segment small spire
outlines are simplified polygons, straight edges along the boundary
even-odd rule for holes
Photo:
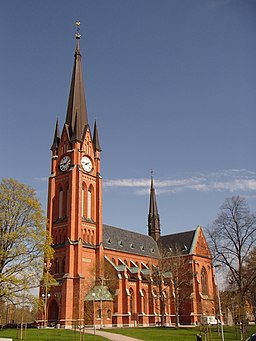
[[[160,218],[158,212],[156,197],[154,185],[153,180],[153,172],[151,169],[151,179],[150,198],[149,210],[148,219],[148,235],[152,237],[153,239],[157,241],[160,237],[161,233],[160,228]]]
[[[59,129],[58,119],[57,118],[56,123],[54,135],[53,142],[51,148],[49,149],[53,151],[57,149],[58,149],[60,140],[60,136]]]
[[[93,140],[93,142],[94,150],[97,151],[101,152],[101,149],[99,141],[98,132],[96,121],[95,119],[94,125]]]

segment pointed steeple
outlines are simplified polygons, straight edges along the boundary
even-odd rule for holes
[[[93,146],[95,151],[97,151],[101,152],[101,149],[99,141],[98,132],[96,121],[95,119],[94,125],[93,140]]]
[[[79,141],[78,135],[79,137],[78,124],[78,116],[76,111],[75,120],[74,126],[71,138],[71,142],[72,142],[78,139]]]
[[[54,135],[53,141],[52,145],[50,149],[51,150],[53,151],[58,149],[60,140],[60,136],[59,129],[58,119],[57,118],[56,123]]]
[[[153,239],[157,241],[159,239],[160,235],[160,218],[158,212],[156,198],[155,190],[153,180],[153,172],[151,172],[151,179],[150,198],[149,210],[148,219],[148,235],[152,237]]]
[[[78,27],[76,35],[76,45],[71,83],[69,96],[67,110],[65,123],[69,126],[70,136],[74,137],[75,140],[82,141],[82,139],[85,127],[88,123],[86,103],[84,88],[84,83],[83,79],[81,58],[80,47],[79,43],[81,35],[80,35]],[[77,125],[76,129],[76,133],[74,136],[75,125],[75,121]],[[77,22],[77,26],[81,25]],[[77,116],[77,123],[76,120],[76,114]]]

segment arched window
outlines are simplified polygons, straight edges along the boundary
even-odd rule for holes
[[[62,271],[60,272],[65,273],[65,256],[62,260]]]
[[[109,308],[107,311],[107,319],[111,319],[111,310]]]
[[[143,288],[142,293],[143,295],[142,300],[143,300],[142,304],[142,308],[144,313],[147,314],[147,297],[146,292]]]
[[[202,290],[202,294],[207,295],[208,293],[208,288],[207,273],[205,267],[203,267],[201,271],[201,280]]]
[[[152,294],[153,298],[153,313],[157,313],[158,311],[158,296],[156,290],[154,289]]]
[[[130,295],[130,312],[133,314],[135,310],[134,301],[134,292],[132,288],[131,287],[129,291]]]
[[[92,218],[92,192],[91,187],[90,187],[87,194],[87,218],[90,219]]]
[[[87,193],[87,219],[93,219],[93,190],[92,186],[90,186]]]
[[[64,189],[60,188],[59,193],[59,198],[58,213],[58,218],[62,218],[63,210],[63,190]]]
[[[102,313],[101,309],[98,309],[97,312],[97,318],[100,319],[102,318]]]
[[[82,187],[82,205],[81,210],[82,210],[81,214],[82,212],[82,217],[85,217],[85,186],[83,182]]]
[[[56,258],[55,263],[55,273],[59,273],[59,262],[58,258]]]
[[[69,216],[69,185],[67,185],[66,194],[66,216]]]

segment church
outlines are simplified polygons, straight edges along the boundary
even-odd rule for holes
[[[102,204],[101,146],[96,121],[92,132],[88,119],[82,67],[82,58],[80,50],[80,34],[78,29],[76,36],[76,42],[72,75],[65,122],[60,133],[59,124],[57,120],[51,149],[51,170],[48,186],[48,206],[47,210],[48,228],[52,239],[54,251],[54,259],[45,263],[44,272],[54,277],[58,284],[53,286],[45,281],[40,287],[40,296],[44,297],[44,307],[40,316],[41,324],[50,323],[65,328],[71,328],[77,325],[93,325],[97,327],[112,326],[142,326],[190,324],[195,325],[199,323],[202,315],[216,315],[216,289],[211,255],[202,228],[199,226],[190,231],[162,236],[153,176],[151,175],[149,206],[149,212],[145,212],[145,221],[148,215],[148,234],[142,234],[103,224]]]

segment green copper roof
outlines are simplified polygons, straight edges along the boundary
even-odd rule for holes
[[[84,300],[87,301],[93,301],[91,300],[100,301],[113,301],[112,295],[111,294],[107,286],[95,286],[95,287],[91,289],[87,295],[86,295]],[[95,296],[92,295],[95,294]]]

